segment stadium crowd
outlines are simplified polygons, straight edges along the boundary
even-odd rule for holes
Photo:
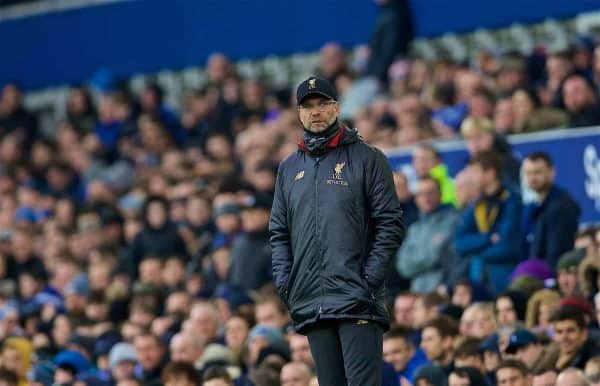
[[[161,87],[148,83],[137,96],[116,85],[92,92],[82,85],[71,89],[65,116],[50,136],[38,128],[38,119],[23,106],[23,94],[16,83],[2,86],[0,109],[0,385],[211,385],[317,385],[307,338],[295,332],[289,316],[272,283],[268,222],[278,163],[297,149],[302,133],[291,89],[271,89],[264,80],[240,78],[227,56],[215,54],[207,61],[209,84],[186,94],[179,112],[164,104]],[[555,186],[553,160],[544,152],[533,152],[522,161],[513,155],[505,135],[558,128],[600,125],[600,49],[587,39],[579,39],[565,52],[493,55],[482,51],[468,64],[442,59],[431,62],[416,58],[396,60],[385,73],[368,73],[375,63],[351,63],[342,47],[332,42],[322,47],[318,72],[338,87],[344,122],[358,130],[365,141],[383,149],[413,145],[414,178],[397,171],[393,177],[409,231],[390,268],[387,283],[393,326],[384,336],[384,385],[449,386],[557,386],[600,385],[600,228],[579,229],[579,208],[564,186]],[[471,157],[457,176],[450,176],[435,147],[436,140],[464,137]],[[536,198],[525,203],[519,194],[524,183]]]

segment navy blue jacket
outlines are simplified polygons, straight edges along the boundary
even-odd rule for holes
[[[384,276],[404,236],[404,227],[401,220],[402,213],[395,192],[391,169],[386,158],[381,151],[362,142],[356,131],[345,128],[337,146],[321,156],[314,156],[301,148],[282,162],[279,167],[270,222],[273,274],[276,286],[282,298],[289,306],[296,329],[300,331],[320,319],[348,318],[374,320],[387,327],[390,318],[385,306]]]
[[[455,241],[455,248],[461,257],[470,259],[470,279],[476,282],[483,283],[494,293],[502,292],[506,287],[508,283],[507,279],[514,268],[521,259],[520,240],[520,224],[522,205],[520,196],[504,188],[495,198],[482,198],[467,208],[459,224]],[[491,218],[488,225],[484,224],[485,213],[491,213],[497,210],[496,215]],[[499,239],[495,244],[491,239],[494,234],[499,235]],[[494,206],[498,209],[490,209]]]
[[[581,210],[576,201],[564,190],[554,186],[541,204],[529,204],[524,207],[523,220],[524,249],[523,253],[526,258],[537,258],[545,260],[551,267],[555,268],[557,262],[561,255],[574,248],[574,241],[578,226]]]

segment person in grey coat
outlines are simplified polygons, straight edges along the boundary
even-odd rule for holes
[[[401,276],[411,280],[411,291],[417,293],[427,293],[435,290],[437,286],[443,283],[443,272],[442,265],[445,260],[455,260],[452,244],[455,229],[460,216],[457,210],[451,205],[441,204],[441,195],[440,186],[437,180],[428,176],[419,180],[417,187],[416,203],[420,213],[419,219],[408,228],[407,236],[396,257],[396,267]]]

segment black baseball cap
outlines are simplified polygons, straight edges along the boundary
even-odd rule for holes
[[[516,353],[519,348],[525,346],[529,344],[538,342],[537,337],[530,331],[525,329],[521,329],[514,332],[510,335],[508,345],[505,350],[506,353],[512,354]]]
[[[337,93],[335,89],[330,82],[325,79],[318,77],[310,77],[305,80],[298,86],[296,95],[297,103],[300,104],[307,97],[311,95],[320,95],[330,99],[337,100]]]

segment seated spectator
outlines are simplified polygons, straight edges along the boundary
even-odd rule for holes
[[[538,291],[531,297],[529,299],[527,306],[525,326],[535,333],[548,332],[551,330],[550,318],[554,311],[559,308],[560,296],[558,292],[548,289],[543,289]]]
[[[190,362],[182,362],[174,361],[166,365],[161,375],[162,384],[165,386],[197,386],[200,381],[200,375]]]
[[[404,379],[412,383],[414,380],[415,372],[419,367],[428,362],[427,358],[422,350],[415,348],[413,344],[408,337],[411,331],[402,327],[394,327],[383,335],[383,357],[385,361],[392,364],[397,375],[398,383]]]
[[[420,213],[420,218],[408,228],[407,235],[396,256],[396,267],[402,276],[411,280],[411,291],[415,293],[425,293],[435,290],[443,281],[442,265],[446,262],[456,260],[456,256],[452,250],[451,245],[455,227],[459,219],[459,214],[452,206],[441,204],[440,199],[440,186],[438,181],[432,177],[424,177],[419,180],[417,190],[417,203]]]
[[[556,386],[588,386],[590,385],[583,372],[579,369],[572,368],[568,368],[560,372],[556,380]]]
[[[225,368],[219,366],[215,366],[206,370],[203,375],[202,380],[202,386],[233,386],[232,380],[229,374]]]
[[[515,119],[513,133],[521,133],[539,131],[548,129],[561,128],[567,127],[568,123],[568,115],[562,110],[554,108],[542,106],[538,96],[534,90],[527,88],[518,88],[512,95],[513,108]]]
[[[565,108],[569,116],[569,127],[574,128],[579,127],[592,126],[600,124],[600,106],[593,82],[580,72],[574,72],[565,77],[562,84],[561,92]]]
[[[0,386],[19,386],[19,378],[17,374],[13,371],[2,368],[0,368]]]
[[[518,242],[520,231],[521,202],[519,196],[507,190],[500,180],[501,166],[499,157],[492,153],[485,153],[473,158],[470,166],[480,174],[480,186],[483,196],[465,212],[456,232],[455,247],[460,256],[470,262],[469,275],[471,280],[486,285],[492,292],[497,293],[503,291],[507,284],[506,280],[518,262],[520,254]]]
[[[314,359],[311,352],[307,336],[295,333],[288,336],[288,340],[291,352],[292,360],[295,362],[301,362],[307,365],[310,369],[314,369],[315,367]]]
[[[458,209],[462,211],[479,198],[480,194],[475,177],[470,168],[467,167],[458,173],[455,178],[456,200],[456,204]]]
[[[420,367],[417,371],[415,377],[415,386],[447,386],[447,374],[437,365],[428,364]]]
[[[478,338],[468,337],[463,339],[456,347],[454,351],[454,367],[472,367],[477,369],[483,373],[486,371],[484,365],[482,353],[480,347],[482,343],[482,340]]]
[[[578,267],[578,280],[581,291],[583,295],[586,299],[592,300],[595,294],[600,293],[600,262],[599,255],[594,256],[586,256],[581,262]]]
[[[143,381],[145,386],[159,386],[161,383],[161,374],[166,362],[166,359],[164,343],[155,335],[151,333],[144,333],[135,337],[134,344],[138,361],[138,365],[135,370],[136,377]]]
[[[286,326],[290,324],[291,320],[286,306],[279,297],[269,297],[257,302],[255,306],[255,317],[257,324],[267,325],[281,329],[283,331]]]
[[[496,371],[496,378],[497,386],[531,386],[533,377],[529,370],[524,363],[518,360],[509,360],[502,361]]]
[[[413,312],[414,304],[417,298],[417,295],[410,292],[405,292],[397,295],[394,301],[393,311],[393,315],[394,323],[401,326],[409,328],[413,326]]]
[[[450,373],[448,380],[448,386],[466,386],[485,385],[486,381],[483,375],[479,369],[471,367],[455,367]]]
[[[600,348],[588,338],[588,329],[585,318],[584,313],[575,307],[569,306],[563,306],[553,314],[551,320],[554,330],[553,341],[559,346],[559,356],[555,363],[555,369],[562,370],[571,367],[583,369],[587,361],[596,355],[600,355]]]
[[[113,346],[109,354],[109,361],[111,380],[116,383],[120,382],[133,377],[135,368],[137,361],[137,355],[134,346],[128,343],[120,342]]]
[[[446,303],[448,299],[436,292],[431,292],[419,296],[415,301],[413,308],[413,323],[412,327],[419,330],[423,328],[429,321],[441,315],[440,309],[442,305]]]
[[[584,373],[587,379],[592,383],[600,383],[600,356],[596,356],[587,361],[584,369]]]
[[[485,338],[494,333],[497,327],[494,312],[493,304],[478,302],[479,303],[474,303],[465,310],[461,318],[460,329],[461,334],[467,336],[479,338]]]
[[[574,251],[567,252],[562,255],[558,261],[556,268],[557,274],[558,287],[560,292],[563,297],[580,295],[580,291],[578,279],[578,268],[583,259],[585,251],[583,250],[572,250]]]
[[[494,132],[493,124],[488,118],[468,118],[461,124],[461,136],[465,139],[470,157],[474,157],[480,154],[490,152],[495,152],[500,156],[501,162],[501,180],[504,186],[511,190],[518,191],[520,184],[520,162],[512,153],[510,147],[505,138]]]
[[[418,179],[422,179],[428,177],[432,177],[437,180],[441,189],[441,202],[444,204],[456,204],[456,198],[454,182],[450,176],[449,177],[447,166],[441,162],[441,159],[439,153],[433,145],[427,143],[423,143],[416,146],[412,154],[412,164]]]
[[[531,332],[522,328],[521,330],[517,330],[510,335],[505,351],[506,354],[513,355],[515,359],[522,361],[529,369],[533,369],[534,365],[538,362],[543,355],[544,348],[535,335]]]
[[[549,155],[543,152],[533,152],[526,157],[523,163],[523,172],[528,185],[537,195],[537,202],[526,205],[523,210],[524,257],[544,259],[551,267],[555,267],[560,256],[573,248],[581,211],[579,206],[568,193],[554,184],[555,172],[552,160]]]
[[[144,209],[144,218],[145,224],[143,229],[135,238],[132,245],[132,253],[136,266],[144,257],[153,256],[161,257],[171,255],[187,256],[187,252],[184,241],[179,234],[176,226],[168,219],[169,209],[169,204],[165,199],[158,197],[150,197],[146,203]]]
[[[524,293],[516,291],[511,291],[509,290],[499,295],[496,299],[495,305],[496,313],[496,317],[499,327],[516,327],[524,322],[527,303],[527,297]]]
[[[453,352],[454,342],[459,333],[457,322],[446,316],[441,316],[430,321],[424,326],[422,330],[421,347],[425,353],[429,361],[439,366],[449,373],[453,366],[454,353]]]
[[[534,373],[532,386],[556,386],[556,381],[558,374],[555,370],[552,369],[548,370],[544,369]]]
[[[312,376],[311,370],[309,368],[305,363],[301,362],[290,362],[285,365],[281,370],[281,386],[309,386],[309,383]]]

